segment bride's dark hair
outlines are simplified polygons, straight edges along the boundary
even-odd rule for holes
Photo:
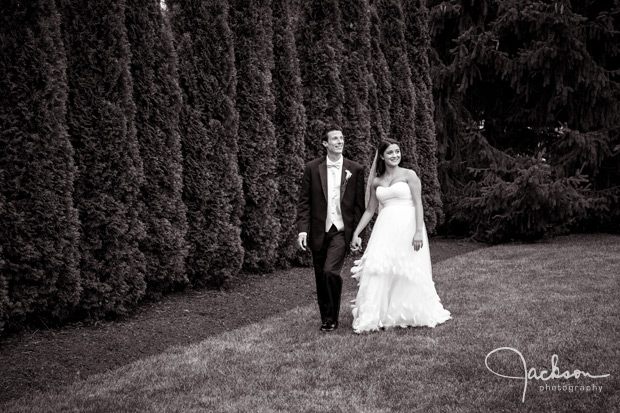
[[[380,142],[377,149],[377,154],[376,175],[377,177],[381,176],[385,173],[386,169],[385,161],[381,157],[389,146],[394,144],[400,147],[399,143],[391,139],[387,139]]]

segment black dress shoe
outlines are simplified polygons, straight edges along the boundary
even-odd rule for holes
[[[329,332],[334,330],[338,327],[337,323],[330,322],[326,322],[324,323],[323,323],[320,329],[322,331]]]

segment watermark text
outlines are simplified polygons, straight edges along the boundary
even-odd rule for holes
[[[551,358],[552,367],[550,372],[543,370],[539,373],[533,367],[528,370],[524,356],[516,349],[509,347],[500,347],[489,352],[485,358],[485,364],[488,370],[498,376],[511,379],[523,380],[523,389],[522,402],[525,402],[525,397],[527,390],[528,380],[532,379],[546,381],[553,379],[587,378],[598,379],[610,376],[611,374],[595,375],[579,370],[574,370],[572,373],[568,371],[561,372],[557,365],[558,357],[555,353]],[[488,360],[491,355],[500,351],[511,351],[518,355],[523,367],[523,375],[519,376],[510,376],[501,374],[491,369],[488,364]],[[572,386],[580,388],[593,387],[595,386]],[[549,386],[552,387],[566,387],[565,386]],[[599,387],[602,392],[602,386],[596,386]]]

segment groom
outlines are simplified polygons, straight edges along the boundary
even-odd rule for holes
[[[319,158],[306,164],[302,182],[297,214],[298,244],[305,251],[308,245],[312,253],[316,282],[318,304],[322,322],[321,331],[332,331],[338,327],[338,320],[343,279],[340,274],[344,261],[345,254],[349,248],[353,233],[365,209],[364,192],[365,192],[363,166],[342,157],[344,139],[341,129],[335,125],[327,125],[322,138],[322,144],[326,149],[326,157]]]

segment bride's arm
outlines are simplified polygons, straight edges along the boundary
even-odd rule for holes
[[[410,169],[407,173],[407,182],[410,188],[415,208],[415,213],[416,231],[414,235],[414,241],[422,241],[423,237],[424,216],[421,191],[421,182],[415,172]]]
[[[369,202],[364,213],[361,218],[353,234],[353,238],[359,237],[359,235],[364,229],[368,224],[372,218],[377,208],[378,202],[376,195],[377,179],[375,178],[371,185]]]

